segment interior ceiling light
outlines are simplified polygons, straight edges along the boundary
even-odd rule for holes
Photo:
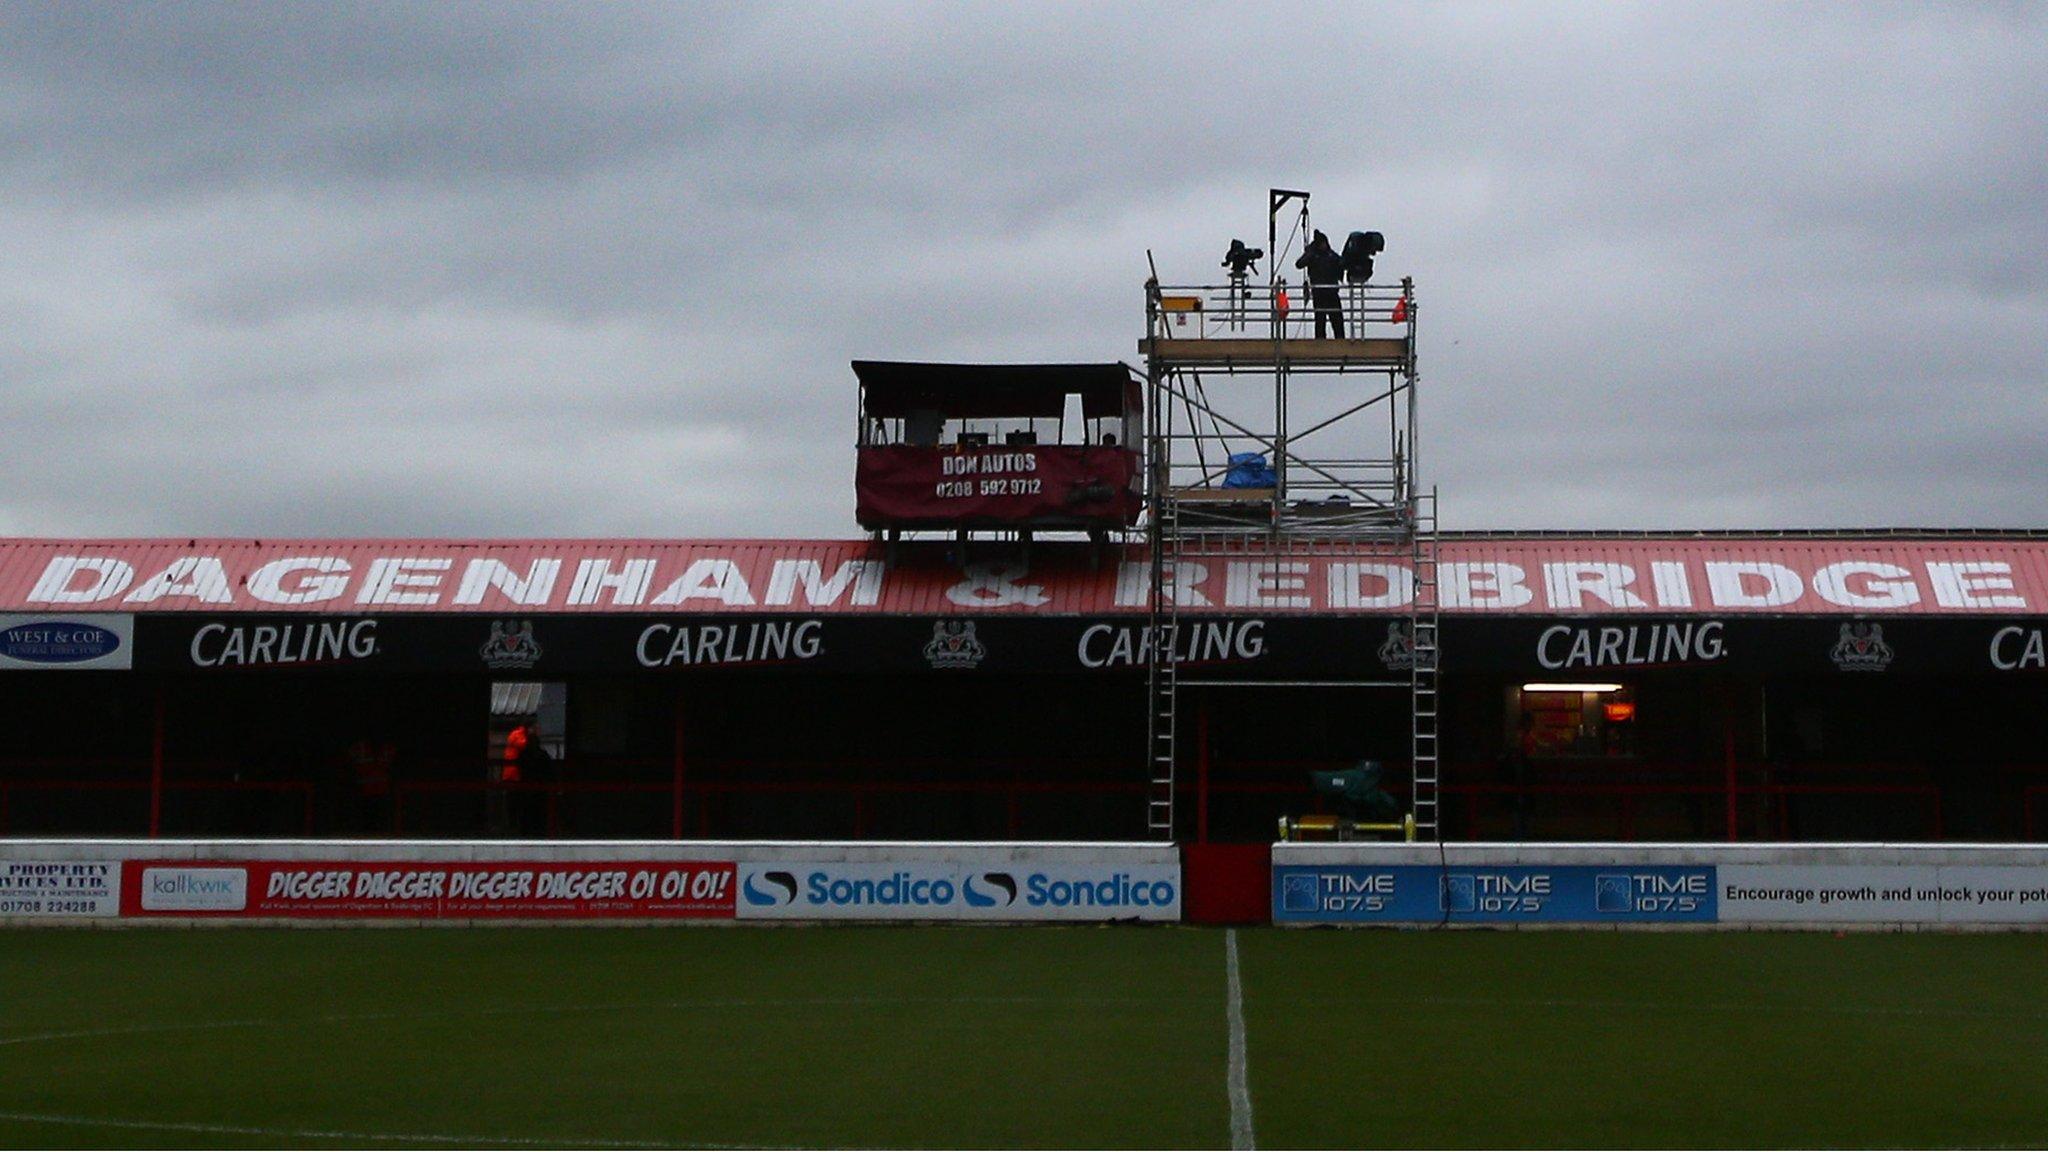
[[[1596,682],[1534,682],[1521,685],[1522,691],[1534,693],[1606,693],[1622,691],[1623,686],[1617,683]]]

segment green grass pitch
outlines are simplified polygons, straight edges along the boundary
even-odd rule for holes
[[[0,1146],[78,1146],[1230,1147],[1233,1131],[1227,932],[1202,928],[872,928],[0,931]],[[2038,1146],[2048,1142],[2048,938],[2032,935],[1303,931],[1237,929],[1248,1128],[1260,1146]]]

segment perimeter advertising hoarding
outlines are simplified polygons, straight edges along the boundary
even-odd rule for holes
[[[122,866],[120,915],[287,919],[729,919],[733,916],[734,866],[728,862],[517,861],[461,862],[314,860],[185,860],[127,860]]]
[[[369,845],[352,857],[346,845],[299,842],[266,858],[205,849],[178,860],[141,847],[118,866],[120,915],[131,918],[390,919],[718,919],[785,920],[1178,921],[1181,915],[1182,879],[1177,851],[1156,845],[730,843],[701,845],[704,858],[686,861],[582,859],[593,846],[519,845],[448,845],[447,853],[502,852],[507,859],[382,859],[395,845]],[[434,845],[421,845],[419,855],[441,854]]]
[[[2048,925],[2048,869],[2037,867],[1948,865],[1894,866],[1727,864],[1719,867],[1722,922],[1763,923],[1801,922]]]
[[[0,917],[113,917],[119,912],[122,871],[120,860],[70,860],[0,858]]]
[[[1175,922],[1181,916],[1181,870],[1178,863],[1155,863],[1105,856],[1098,861],[1020,860],[993,850],[979,860],[923,859],[913,852],[896,861],[761,861],[740,863],[736,916],[742,920],[843,920],[1122,921]]]
[[[642,841],[605,844],[498,841],[52,841],[20,841],[0,862],[0,921],[100,916],[136,920],[486,921],[491,920],[747,920],[1179,921],[1183,883],[1178,849],[1153,843]]]
[[[1426,923],[1545,924],[1712,923],[1717,919],[1714,868],[1654,865],[1481,866],[1459,864],[1442,867],[1418,865],[1363,866],[1353,865],[1275,866],[1273,916],[1276,923]]]
[[[1344,852],[1334,846],[1276,845],[1272,897],[1273,921],[1282,924],[1561,924],[1622,926],[1632,924],[1755,925],[2048,926],[2048,861],[2039,850],[1978,846],[1903,848],[1852,845],[1666,846],[1630,851],[1623,846],[1457,845],[1438,863],[1435,849]]]

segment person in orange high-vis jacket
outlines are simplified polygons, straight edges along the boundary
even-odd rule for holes
[[[503,783],[517,783],[521,781],[520,764],[527,748],[535,737],[531,723],[521,723],[508,734],[499,771],[498,780]]]
[[[512,835],[517,832],[512,823],[512,816],[508,793],[502,785],[517,784],[521,781],[520,762],[527,748],[536,738],[531,722],[522,722],[509,733],[500,759],[491,769],[491,787],[487,795],[487,824],[491,835]]]

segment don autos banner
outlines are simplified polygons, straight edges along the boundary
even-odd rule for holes
[[[858,453],[856,477],[856,517],[864,527],[947,526],[964,523],[994,524],[1083,523],[1116,526],[1135,524],[1143,501],[1136,482],[1140,458],[1136,451],[1110,446],[1033,445],[970,449],[894,445],[864,448]]]

